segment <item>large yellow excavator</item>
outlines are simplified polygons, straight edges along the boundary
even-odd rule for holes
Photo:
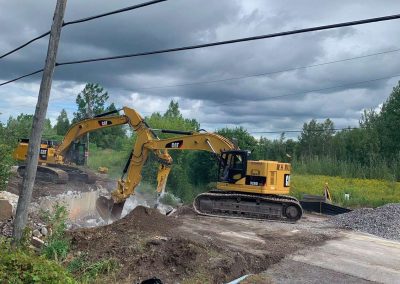
[[[116,219],[120,217],[125,200],[134,193],[142,178],[141,173],[150,152],[154,153],[159,163],[157,192],[164,192],[172,162],[167,150],[198,150],[207,151],[213,154],[219,162],[218,179],[216,189],[201,194],[196,197],[193,203],[194,210],[199,214],[213,216],[223,216],[254,219],[270,219],[296,221],[302,217],[302,209],[297,199],[287,195],[290,191],[290,164],[273,161],[254,161],[248,160],[249,151],[239,149],[236,145],[226,138],[215,133],[201,132],[191,132],[171,130],[160,130],[164,133],[176,134],[180,136],[164,139],[160,139],[154,131],[135,110],[125,107],[122,109],[125,115],[108,116],[119,111],[110,112],[92,119],[84,120],[72,126],[61,144],[56,148],[52,156],[56,162],[65,161],[66,149],[72,145],[73,141],[90,131],[116,125],[129,124],[136,133],[137,137],[131,153],[120,180],[118,180],[117,187],[111,194],[111,198],[100,197],[96,204],[97,210],[104,219]]]

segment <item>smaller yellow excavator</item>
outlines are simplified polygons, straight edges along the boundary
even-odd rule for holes
[[[86,119],[76,123],[71,126],[64,137],[61,143],[49,140],[41,142],[38,165],[37,175],[37,179],[61,184],[66,183],[70,180],[76,180],[83,181],[90,184],[96,182],[96,175],[92,172],[83,166],[86,159],[86,145],[80,142],[80,138],[89,132],[108,127],[127,124],[130,119],[126,116],[108,116],[116,111],[105,113],[90,119]],[[13,154],[14,159],[22,163],[18,168],[19,175],[23,176],[25,171],[25,163],[27,156],[29,143],[29,139],[21,139]]]

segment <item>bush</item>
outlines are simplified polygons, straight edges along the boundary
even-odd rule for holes
[[[42,252],[48,259],[52,259],[58,261],[65,259],[69,251],[70,247],[70,243],[65,234],[66,227],[66,223],[68,216],[68,212],[66,208],[60,204],[56,203],[51,214],[48,212],[41,212],[48,225],[51,229],[52,233],[47,240],[47,245],[43,248]]]
[[[65,269],[55,262],[46,259],[42,256],[35,255],[33,252],[19,248],[14,248],[10,245],[10,241],[0,236],[0,283],[77,283],[73,278]]]
[[[10,169],[12,164],[13,164],[13,160],[11,156],[12,151],[12,147],[2,144],[0,144],[0,190],[4,190],[6,189],[10,173]]]

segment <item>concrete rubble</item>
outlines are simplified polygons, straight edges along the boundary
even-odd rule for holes
[[[16,210],[19,196],[6,191],[0,191],[0,221],[6,221],[15,215]]]

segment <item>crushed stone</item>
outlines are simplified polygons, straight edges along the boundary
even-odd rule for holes
[[[374,209],[372,208],[360,208],[348,213],[338,215],[332,218],[330,222],[342,228],[355,230],[372,234],[383,238],[400,241],[400,203],[391,203]]]

